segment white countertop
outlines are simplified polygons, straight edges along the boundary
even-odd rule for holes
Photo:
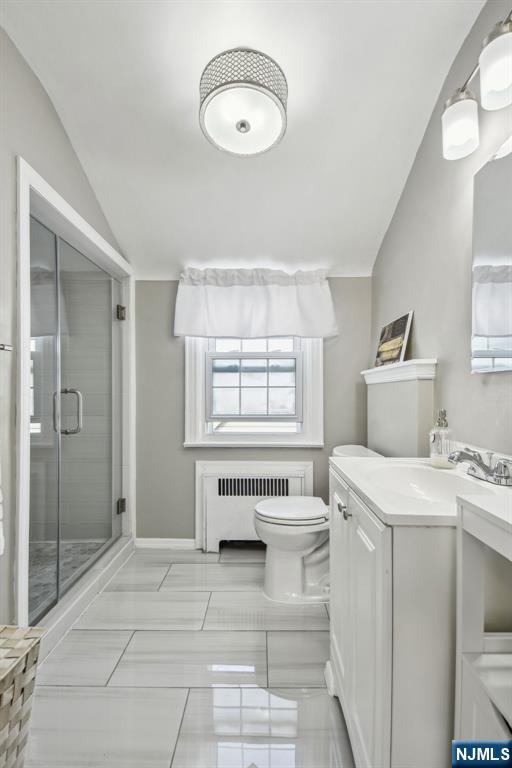
[[[499,487],[470,477],[466,474],[467,465],[459,465],[454,469],[438,469],[431,467],[429,459],[407,458],[358,458],[330,457],[330,467],[367,505],[387,525],[416,526],[457,526],[457,499],[462,497],[484,509],[502,509],[505,516],[511,510],[508,506],[512,499],[512,489]]]

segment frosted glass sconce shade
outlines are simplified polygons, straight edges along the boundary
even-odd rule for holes
[[[512,104],[512,21],[508,21],[497,24],[493,31],[484,41],[482,51],[479,58],[480,72],[481,104],[485,110],[497,110]]]
[[[472,93],[468,91],[458,92],[451,100],[447,100],[442,120],[443,158],[450,160],[460,159],[469,155],[479,146],[478,104]]]

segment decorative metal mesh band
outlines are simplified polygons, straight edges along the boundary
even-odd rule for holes
[[[288,89],[286,79],[280,67],[271,59],[264,54],[257,51],[242,49],[235,49],[220,54],[210,61],[203,72],[200,83],[200,101],[201,105],[206,97],[213,91],[223,85],[236,82],[247,82],[265,88],[273,93],[281,102],[286,107]]]

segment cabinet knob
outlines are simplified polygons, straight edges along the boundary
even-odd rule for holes
[[[337,507],[338,507],[338,511],[343,515],[344,520],[346,520],[353,515],[350,514],[347,509],[347,505],[342,503],[343,502],[338,502]]]

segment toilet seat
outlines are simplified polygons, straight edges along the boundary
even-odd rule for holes
[[[283,498],[262,500],[256,504],[255,511],[256,518],[270,524],[296,526],[323,524],[328,521],[328,508],[320,498],[305,496],[293,496]]]

